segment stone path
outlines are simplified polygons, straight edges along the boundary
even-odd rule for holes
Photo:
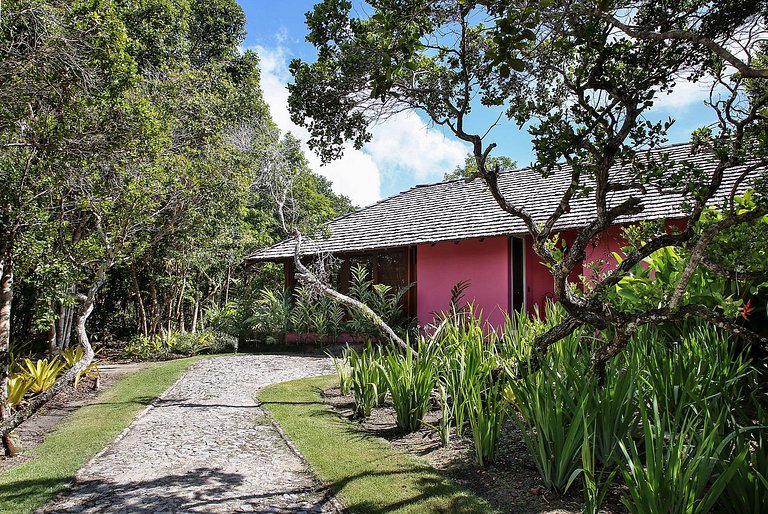
[[[335,512],[335,508],[301,459],[293,453],[254,399],[254,394],[265,385],[303,377],[331,373],[333,368],[329,359],[303,356],[260,355],[223,357],[198,362],[146,412],[134,421],[125,434],[79,471],[73,490],[38,511],[45,513],[108,513],[259,512],[266,513]]]

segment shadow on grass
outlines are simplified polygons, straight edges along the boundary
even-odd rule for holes
[[[272,490],[244,494],[238,491],[248,478],[245,473],[229,473],[207,468],[198,468],[187,472],[154,479],[138,480],[125,483],[116,483],[108,480],[94,479],[77,481],[73,487],[36,512],[49,513],[80,512],[84,510],[91,512],[119,512],[144,513],[186,511],[230,512],[241,509],[253,512],[271,512],[282,509],[308,510],[319,511],[330,501],[330,495],[321,491],[322,497],[317,500],[317,494],[313,494],[313,501],[286,500],[285,495],[299,495],[318,492],[310,488],[276,487]],[[0,497],[9,504],[23,500],[30,494],[49,488],[63,486],[64,480],[24,480],[10,483],[7,491],[0,492]]]
[[[322,437],[332,440],[327,454],[318,456],[311,439],[305,439],[300,433],[294,439],[313,467],[326,477],[325,484],[329,493],[341,495],[347,503],[350,512],[381,514],[396,512],[447,512],[464,513],[487,512],[491,510],[489,506],[442,475],[426,463],[422,463],[396,449],[383,445],[382,435],[393,437],[403,433],[396,430],[383,430],[372,433],[361,426],[334,411],[321,399],[322,389],[312,385],[297,393],[297,401],[288,400],[289,394],[276,394],[270,399],[262,399],[262,405],[274,414],[273,406],[280,410],[289,409],[293,418],[291,423],[325,426],[329,432]],[[305,401],[308,391],[317,396],[317,400]],[[346,474],[344,469],[349,469],[352,473]]]

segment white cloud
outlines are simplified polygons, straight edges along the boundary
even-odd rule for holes
[[[389,171],[408,174],[415,180],[440,180],[445,172],[452,171],[455,166],[464,162],[468,148],[458,141],[448,139],[439,131],[429,128],[419,116],[412,112],[403,112],[389,119],[385,123],[375,126],[372,131],[373,139],[364,149],[380,167]]]
[[[450,171],[458,164],[462,163],[468,150],[462,143],[446,139],[439,131],[429,128],[416,113],[401,113],[372,128],[373,140],[361,150],[347,147],[342,158],[322,166],[319,158],[304,145],[305,153],[312,169],[331,180],[335,191],[350,197],[354,203],[363,206],[381,199],[381,175],[391,178],[396,174],[398,181],[412,184],[418,181],[439,180],[446,171]],[[255,50],[260,57],[261,69],[261,83],[265,100],[270,108],[272,118],[283,132],[290,131],[305,143],[309,138],[309,131],[292,123],[287,106],[288,94],[286,85],[291,78],[287,65],[290,58],[288,50],[279,43],[276,47],[255,46]]]
[[[305,145],[310,135],[305,128],[297,126],[291,121],[288,109],[288,92],[286,85],[290,78],[290,74],[287,65],[289,57],[285,48],[281,46],[273,48],[258,46],[255,49],[260,58],[261,84],[265,100],[270,108],[272,119],[283,132],[290,132],[304,142],[304,150],[311,168],[316,172],[331,180],[335,192],[346,195],[357,205],[368,205],[380,199],[380,172],[375,162],[363,152],[348,148],[342,158],[322,167],[320,158]]]
[[[702,105],[704,101],[708,99],[711,85],[704,82],[705,81],[693,82],[682,78],[676,82],[673,89],[669,94],[657,95],[654,101],[653,110],[658,111],[681,111],[695,105]]]

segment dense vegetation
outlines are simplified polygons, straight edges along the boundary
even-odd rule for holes
[[[762,512],[768,501],[768,401],[765,391],[768,369],[765,358],[755,357],[715,327],[686,324],[643,327],[620,356],[610,362],[603,385],[590,370],[589,354],[582,349],[600,343],[594,332],[582,329],[573,332],[539,360],[536,371],[531,368],[535,337],[561,322],[566,313],[558,304],[549,304],[545,318],[511,317],[502,331],[491,331],[469,310],[446,317],[432,336],[419,339],[417,357],[394,346],[381,350],[370,346],[359,352],[350,349],[336,364],[342,393],[354,396],[357,416],[366,417],[388,397],[394,407],[398,427],[404,432],[418,429],[436,397],[442,415],[435,427],[444,446],[467,432],[473,441],[478,466],[493,464],[504,424],[515,424],[546,487],[558,494],[579,486],[584,493],[584,512],[597,513],[607,489],[623,482],[622,501],[631,513]]]
[[[239,49],[244,37],[245,16],[234,0],[80,1],[18,0],[3,2],[0,26],[0,253],[0,363],[3,393],[13,367],[11,356],[44,351],[54,355],[79,342],[90,360],[89,332],[100,342],[154,337],[161,333],[207,330],[210,313],[230,304],[247,301],[250,292],[276,283],[275,270],[267,267],[246,275],[241,263],[247,253],[282,237],[275,209],[286,202],[274,184],[290,181],[294,223],[307,233],[320,223],[350,209],[349,199],[332,194],[329,182],[309,170],[297,140],[276,130],[261,94],[257,54]],[[1,398],[0,419],[10,414]],[[204,343],[183,341],[187,347]]]
[[[289,103],[294,121],[305,126],[311,134],[310,144],[326,161],[337,158],[348,143],[360,148],[371,139],[373,124],[403,110],[417,110],[458,140],[471,145],[472,176],[482,180],[501,210],[525,225],[536,256],[552,273],[554,295],[567,312],[561,324],[540,335],[535,345],[541,354],[579,327],[591,327],[604,337],[602,344],[590,346],[592,369],[603,374],[609,361],[624,350],[642,325],[699,318],[718,325],[767,350],[768,337],[735,322],[737,308],[764,308],[764,300],[742,294],[692,296],[693,282],[751,278],[763,283],[768,277],[766,217],[768,213],[768,153],[765,25],[768,9],[765,2],[692,0],[603,2],[467,0],[375,2],[363,13],[348,0],[323,0],[307,15],[308,39],[317,49],[316,61],[293,60]],[[500,186],[499,174],[505,163],[494,153],[502,132],[492,131],[501,120],[529,131],[534,155],[532,169],[545,177],[562,172],[565,185],[547,213]],[[573,276],[589,266],[590,245],[618,223],[654,211],[651,188],[684,196],[681,221],[675,228],[661,222],[639,225],[620,265],[595,269],[597,279],[587,287],[573,287]],[[674,119],[660,119],[654,104],[686,82],[711,85],[706,102],[711,123],[692,132],[690,156],[646,151],[664,146]],[[676,256],[676,268],[666,277],[664,286],[637,271],[637,265],[663,248]],[[630,276],[646,301],[629,303],[615,293],[615,286]],[[738,248],[747,259],[723,257],[721,247]],[[566,243],[559,232],[564,225],[576,232]],[[700,154],[708,155],[714,164],[708,169],[697,162]],[[749,186],[755,188],[746,202],[735,201]],[[586,204],[589,216],[567,217]],[[717,217],[710,217],[708,207],[723,206]]]

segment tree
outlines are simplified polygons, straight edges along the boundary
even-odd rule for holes
[[[7,405],[8,368],[15,272],[18,266],[30,268],[31,262],[62,243],[71,250],[79,243],[80,236],[62,240],[61,234],[72,222],[71,214],[87,211],[79,193],[94,186],[91,177],[102,172],[103,182],[114,178],[104,170],[136,153],[123,147],[136,134],[135,127],[144,123],[143,103],[129,93],[135,82],[135,66],[126,52],[124,27],[115,17],[112,3],[76,2],[61,4],[32,0],[19,0],[5,5],[1,22],[3,60],[0,68],[2,107],[0,111],[0,144],[3,148],[0,220],[0,269],[2,273],[0,300],[0,423],[6,453],[13,453],[6,434],[34,411],[49,395],[41,395],[25,411],[10,415]],[[77,332],[84,349],[84,356],[63,379],[70,380],[89,363],[93,356],[83,324],[92,309],[93,290],[89,287],[80,309]],[[82,263],[74,260],[61,266],[72,271]],[[88,226],[98,226],[100,220],[85,216]],[[64,381],[60,381],[50,394],[61,388]],[[118,161],[106,163],[112,156]]]
[[[453,171],[445,174],[443,180],[472,179],[477,178],[477,165],[473,154],[468,154],[463,165],[457,165]],[[490,156],[486,162],[486,166],[490,169],[498,169],[500,171],[513,171],[517,166],[517,162],[506,156]]]
[[[441,1],[373,2],[371,15],[363,19],[352,17],[350,1],[325,0],[307,14],[308,40],[318,48],[318,59],[311,64],[295,60],[290,66],[295,79],[289,101],[293,120],[310,129],[310,144],[326,161],[339,156],[346,140],[361,148],[370,138],[369,124],[399,111],[416,108],[459,139],[471,144],[478,177],[484,180],[500,208],[524,222],[532,238],[534,250],[553,274],[554,292],[569,316],[535,341],[536,355],[545,352],[551,345],[583,324],[601,329],[607,336],[591,357],[598,374],[641,325],[699,317],[738,334],[748,341],[768,347],[768,339],[737,324],[726,301],[714,306],[698,303],[687,291],[693,275],[702,271],[726,276],[729,270],[710,266],[709,252],[716,237],[733,227],[765,219],[768,209],[765,186],[766,146],[766,97],[761,86],[768,71],[759,57],[768,8],[764,2],[591,2]],[[529,128],[536,157],[532,168],[545,176],[558,170],[562,161],[570,165],[570,184],[553,213],[540,220],[500,192],[498,170],[490,165],[495,143],[486,141],[488,131],[469,131],[471,114],[482,107]],[[623,216],[639,214],[646,209],[644,191],[651,186],[684,194],[687,217],[681,231],[647,223],[621,263],[592,287],[572,287],[567,278],[584,263],[586,246]],[[692,161],[671,162],[663,151],[653,160],[643,151],[661,146],[672,120],[665,123],[647,119],[656,98],[669,93],[680,78],[695,81],[708,80],[712,85],[708,103],[718,121],[694,134],[695,151],[712,153],[718,164],[713,174],[705,175]],[[616,301],[612,292],[642,261],[658,251],[672,247],[684,252],[673,282],[661,304],[628,306]],[[555,227],[574,199],[586,195],[593,200],[594,217],[582,226],[568,248],[561,247]],[[708,223],[704,216],[728,169],[746,165],[718,221]],[[746,183],[755,187],[748,208],[735,208],[737,191]],[[612,168],[619,163],[632,165],[632,177],[615,176]],[[609,200],[619,190],[626,196],[619,204]],[[749,269],[757,277],[767,278],[766,269]]]

